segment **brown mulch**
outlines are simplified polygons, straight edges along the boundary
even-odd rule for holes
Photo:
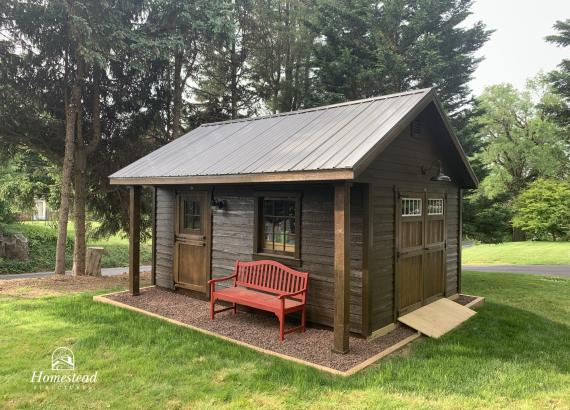
[[[473,296],[469,296],[461,294],[460,294],[458,298],[454,300],[455,302],[464,306],[477,298]]]
[[[331,329],[308,327],[305,333],[296,333],[287,334],[284,342],[280,342],[278,321],[275,317],[261,313],[238,310],[236,315],[229,311],[218,314],[213,322],[209,319],[209,302],[158,288],[149,288],[142,291],[140,295],[134,297],[126,293],[107,296],[108,298],[132,306],[240,341],[266,349],[338,370],[345,371],[416,333],[414,330],[402,325],[385,335],[369,341],[355,337],[350,337],[350,352],[343,355],[331,353],[332,333]],[[288,326],[295,326],[297,323],[288,323]]]
[[[115,289],[119,287],[128,288],[128,274],[122,274],[124,275],[96,277],[86,276],[54,275],[38,278],[13,279],[0,281],[0,295],[9,296],[15,296],[25,298],[36,298],[46,296],[60,296],[68,294],[105,289]],[[150,284],[150,272],[141,272],[140,281],[140,286],[146,286]]]

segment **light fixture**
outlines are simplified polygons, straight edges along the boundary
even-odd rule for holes
[[[214,209],[218,208],[217,209],[221,210],[225,208],[226,208],[227,204],[225,200],[221,200],[213,198],[212,197],[211,204],[211,208]]]
[[[441,160],[435,160],[430,167],[426,168],[423,166],[421,166],[421,171],[422,175],[426,175],[428,172],[437,167],[438,171],[438,174],[430,178],[431,181],[440,182],[451,182],[451,178],[447,175],[444,172],[442,162]]]

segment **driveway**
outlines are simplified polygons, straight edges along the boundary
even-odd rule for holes
[[[537,275],[565,277],[570,278],[570,265],[463,265],[461,269],[465,270],[487,272],[497,272],[520,273]]]
[[[55,274],[51,271],[49,272],[23,273],[21,274],[0,274],[0,280],[18,279],[31,278],[36,278],[48,276]],[[128,273],[128,267],[119,267],[115,268],[102,268],[102,276],[116,276],[120,275],[124,273]],[[147,272],[151,270],[151,266],[140,266],[140,272]],[[66,275],[71,275],[71,271],[66,271]]]

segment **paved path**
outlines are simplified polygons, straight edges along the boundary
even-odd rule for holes
[[[38,278],[47,276],[55,274],[51,271],[49,272],[23,273],[21,274],[0,274],[0,280],[18,279],[31,278]],[[128,267],[120,267],[116,268],[102,268],[102,276],[116,276],[128,272]],[[147,272],[151,270],[151,266],[146,266],[140,266],[140,272]],[[72,271],[66,271],[66,275],[70,275]]]
[[[461,269],[466,270],[488,272],[497,272],[520,273],[539,275],[547,276],[570,277],[570,265],[463,265]]]

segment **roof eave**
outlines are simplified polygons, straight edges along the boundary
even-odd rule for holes
[[[312,182],[342,180],[353,180],[355,177],[353,170],[349,169],[336,169],[334,170],[321,170],[301,171],[279,172],[250,174],[218,175],[181,176],[135,177],[109,177],[111,185],[175,185],[198,184],[235,184],[258,183],[299,182]]]

